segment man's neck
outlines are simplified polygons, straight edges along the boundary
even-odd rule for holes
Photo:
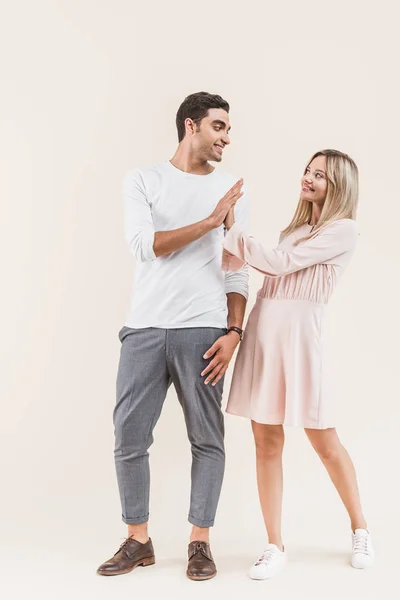
[[[183,172],[201,175],[205,175],[211,173],[215,168],[206,161],[197,159],[196,157],[185,148],[184,148],[179,145],[174,155],[170,161],[172,165]]]

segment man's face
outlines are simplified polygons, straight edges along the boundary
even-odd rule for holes
[[[202,119],[191,138],[192,149],[200,160],[221,162],[225,146],[230,143],[229,132],[231,127],[230,126],[229,114],[224,109],[209,109],[207,116]]]

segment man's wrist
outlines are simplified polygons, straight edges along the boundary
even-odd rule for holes
[[[206,232],[208,232],[212,230],[217,228],[217,226],[215,222],[211,216],[210,216],[206,218],[205,218],[203,222],[205,226]]]
[[[227,328],[227,335],[230,334],[237,336],[239,341],[241,341],[243,338],[243,329],[240,328],[235,326],[231,326]]]

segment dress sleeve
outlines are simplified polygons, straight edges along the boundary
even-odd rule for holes
[[[350,219],[341,219],[327,226],[313,238],[300,243],[289,250],[265,247],[251,236],[245,235],[235,223],[226,235],[224,242],[223,268],[232,270],[231,259],[234,267],[238,264],[236,259],[240,259],[242,265],[246,263],[263,274],[274,277],[280,277],[306,268],[316,264],[335,263],[337,258],[346,252],[354,249],[358,235],[355,221]]]
[[[249,286],[248,282],[249,278],[249,268],[247,264],[238,258],[231,256],[230,265],[229,269],[224,268],[224,251],[223,249],[222,264],[222,268],[225,272],[225,290],[226,294],[233,292],[239,293],[248,299],[249,291]],[[246,186],[243,186],[243,195],[239,200],[235,208],[235,215],[236,221],[240,230],[245,232],[248,230],[250,213],[250,204],[248,191]]]

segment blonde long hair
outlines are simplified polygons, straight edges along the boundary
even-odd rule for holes
[[[355,220],[357,211],[359,190],[358,179],[358,169],[355,163],[348,155],[336,150],[326,149],[314,154],[309,161],[303,173],[317,156],[326,156],[327,193],[319,220],[314,226],[312,232],[298,240],[297,243],[314,237],[320,230],[336,220],[346,218]],[[312,214],[312,202],[300,198],[297,207],[290,223],[281,233],[280,240],[287,236],[298,227],[310,222]]]

